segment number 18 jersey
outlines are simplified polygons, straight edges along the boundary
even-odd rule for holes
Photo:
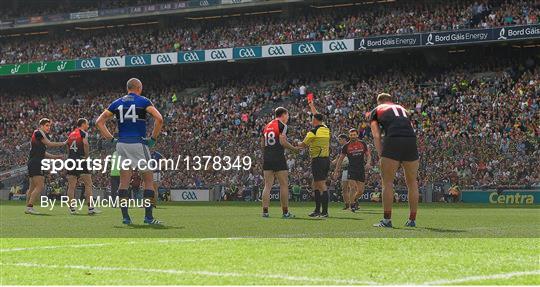
[[[114,114],[117,120],[118,128],[119,132],[118,137],[118,141],[124,143],[143,143],[143,140],[146,136],[146,123],[147,115],[146,108],[153,105],[151,101],[145,97],[132,93],[131,93],[114,101],[107,109],[109,111]]]
[[[268,165],[268,163],[279,163],[279,166],[285,165],[286,170],[284,148],[279,141],[280,135],[285,135],[287,131],[287,126],[278,119],[274,119],[266,125],[263,131],[264,141],[264,156],[263,154],[264,163]],[[281,170],[276,168],[268,168],[274,170]]]

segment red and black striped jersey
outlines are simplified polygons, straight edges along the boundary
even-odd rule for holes
[[[356,141],[350,141],[342,147],[341,153],[348,157],[349,165],[349,170],[362,169],[365,164],[365,155],[369,154],[369,150],[366,143],[357,139]]]
[[[264,141],[264,152],[265,156],[278,155],[284,155],[284,148],[279,141],[279,137],[281,134],[285,135],[287,131],[287,125],[283,124],[279,119],[274,119],[266,125],[263,131]]]
[[[84,148],[84,143],[83,139],[87,137],[87,133],[79,128],[76,128],[75,130],[70,133],[68,139],[68,143],[67,141],[69,151],[68,156],[68,158],[75,159],[80,159],[85,157]]]
[[[381,126],[385,137],[416,137],[416,135],[407,114],[406,110],[400,105],[392,103],[385,103],[378,106],[370,112],[370,121],[374,121],[378,122]]]
[[[40,159],[40,160],[45,158],[46,148],[46,146],[42,141],[43,138],[46,138],[50,140],[50,138],[46,133],[39,129],[38,129],[33,132],[31,140],[31,147],[29,155],[29,159]]]

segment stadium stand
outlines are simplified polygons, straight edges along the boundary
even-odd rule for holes
[[[306,9],[284,19],[281,14],[248,16],[239,14],[235,17],[221,19],[175,20],[171,25],[155,25],[136,27],[115,27],[95,30],[67,29],[61,33],[15,37],[0,37],[0,64],[27,62],[32,61],[86,58],[101,56],[117,56],[150,53],[205,49],[266,44],[275,44],[309,40],[323,40],[349,38],[387,34],[403,34],[427,31],[440,31],[473,28],[487,28],[509,25],[532,24],[540,23],[540,4],[536,1],[506,1],[502,0],[464,1],[399,1],[394,3],[330,9]]]

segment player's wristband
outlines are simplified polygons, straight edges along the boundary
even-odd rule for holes
[[[156,143],[156,139],[152,137],[151,138],[147,140],[147,146],[150,147],[154,147]]]

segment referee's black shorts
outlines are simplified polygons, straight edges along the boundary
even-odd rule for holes
[[[402,162],[405,161],[414,161],[419,159],[419,157],[417,145],[417,141],[416,137],[384,137],[382,144],[382,157],[390,158],[391,159]]]
[[[312,158],[311,165],[313,177],[314,182],[315,181],[322,181],[327,179],[329,170],[330,168],[330,162],[329,157],[314,157],[316,158]]]

